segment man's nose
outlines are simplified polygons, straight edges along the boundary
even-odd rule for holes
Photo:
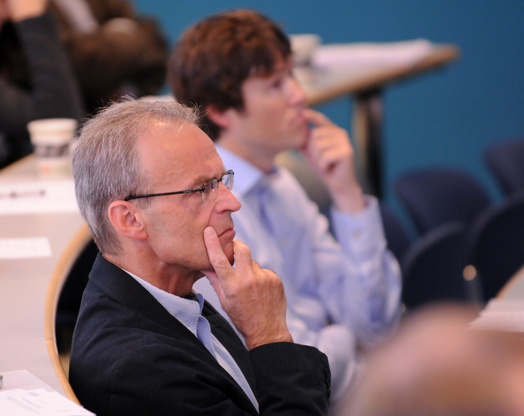
[[[228,187],[221,182],[219,182],[218,189],[218,193],[217,197],[218,201],[217,206],[220,211],[227,211],[236,212],[241,208],[241,204]]]
[[[288,80],[288,99],[290,104],[294,106],[305,106],[307,101],[307,97],[305,92],[296,79],[291,75]]]

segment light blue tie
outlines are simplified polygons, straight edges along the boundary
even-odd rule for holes
[[[275,227],[271,220],[271,215],[272,209],[271,204],[273,196],[272,191],[270,185],[271,178],[265,175],[259,182],[257,186],[256,192],[259,203],[259,207],[260,217],[265,227],[272,236],[275,236]]]

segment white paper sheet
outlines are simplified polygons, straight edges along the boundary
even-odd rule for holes
[[[4,386],[0,391],[0,415],[19,416],[92,416],[95,415],[82,407],[53,390],[45,383],[26,370],[3,372]]]
[[[382,43],[359,43],[337,44],[327,44],[316,48],[312,54],[311,61],[313,67],[320,68],[356,67],[407,66],[415,64],[429,54],[432,50],[432,43],[424,39],[416,39],[416,40]]]
[[[49,257],[52,253],[49,241],[46,237],[35,237],[33,238],[18,238],[0,239],[0,259],[30,258]]]
[[[15,181],[8,183],[0,183],[0,215],[15,214],[50,213],[78,212],[78,208],[74,192],[74,184],[73,180],[62,180],[58,181],[37,181],[33,182]]]

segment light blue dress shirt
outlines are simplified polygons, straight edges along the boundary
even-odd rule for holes
[[[166,310],[198,338],[215,358],[220,365],[224,368],[244,391],[258,411],[259,408],[257,400],[242,372],[235,361],[224,346],[220,343],[212,333],[209,323],[202,315],[202,311],[204,303],[204,298],[202,294],[194,292],[199,302],[188,299],[182,298],[162,290],[147,282],[141,278],[127,271],[125,272],[130,275],[150,293]]]
[[[255,261],[279,275],[284,284],[288,305],[287,323],[295,342],[316,346],[328,356],[332,373],[333,402],[347,393],[358,367],[356,356],[357,344],[367,346],[379,342],[395,327],[401,312],[401,275],[397,261],[387,249],[377,201],[374,197],[366,197],[366,210],[352,216],[332,208],[331,213],[336,240],[329,232],[327,219],[318,213],[318,208],[307,196],[293,175],[285,169],[277,167],[270,175],[266,175],[251,164],[221,147],[216,147],[225,167],[235,171],[234,194],[242,204],[241,210],[233,214],[237,239],[248,245]],[[214,307],[223,312],[213,289],[205,279],[201,279],[195,286]]]

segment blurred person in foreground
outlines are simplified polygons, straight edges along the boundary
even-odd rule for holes
[[[315,348],[294,343],[286,325],[286,300],[282,284],[277,275],[252,261],[249,248],[235,239],[235,232],[231,214],[241,207],[232,192],[234,172],[226,170],[211,140],[197,126],[194,112],[174,102],[123,101],[110,106],[84,125],[74,151],[73,168],[77,201],[101,253],[97,257],[84,294],[73,340],[69,378],[76,395],[84,406],[98,415],[321,415],[327,413],[330,390],[328,359]],[[246,342],[245,346],[228,322],[192,287],[204,274],[212,284],[224,309]]]
[[[373,351],[366,358],[366,370],[354,392],[349,414],[356,416],[524,416],[524,339],[521,334],[471,329],[468,324],[478,315],[478,310],[470,306],[458,305],[440,305],[422,309],[404,321],[395,336]]]
[[[206,17],[186,31],[177,42],[168,65],[168,79],[176,99],[183,104],[199,107],[204,114],[203,123],[226,166],[231,167],[238,175],[234,193],[242,204],[242,209],[234,215],[238,238],[250,247],[253,258],[264,267],[275,271],[283,281],[288,301],[288,327],[297,342],[316,346],[328,356],[332,372],[333,397],[332,411],[345,415],[346,400],[359,371],[358,347],[370,347],[385,338],[396,325],[400,312],[401,277],[397,261],[387,250],[377,200],[364,194],[356,178],[353,151],[347,132],[334,124],[322,114],[306,107],[306,95],[293,76],[293,64],[289,39],[278,25],[256,11],[236,10]],[[334,202],[331,213],[336,240],[329,232],[327,221],[290,172],[274,163],[279,152],[293,149],[301,151],[328,189]],[[196,285],[216,307],[220,306],[207,282],[201,281]]]
[[[31,120],[50,118],[69,118],[80,119],[82,104],[79,88],[63,45],[60,40],[55,19],[46,11],[48,0],[0,0],[0,167],[5,166],[32,152],[27,125]]]
[[[137,97],[158,94],[164,84],[168,52],[167,39],[158,23],[154,18],[141,15],[135,9],[131,0],[50,0],[51,10],[58,18],[60,34],[67,50],[82,91],[85,103],[85,111],[89,114],[94,114],[96,110],[109,102],[127,94]]]

